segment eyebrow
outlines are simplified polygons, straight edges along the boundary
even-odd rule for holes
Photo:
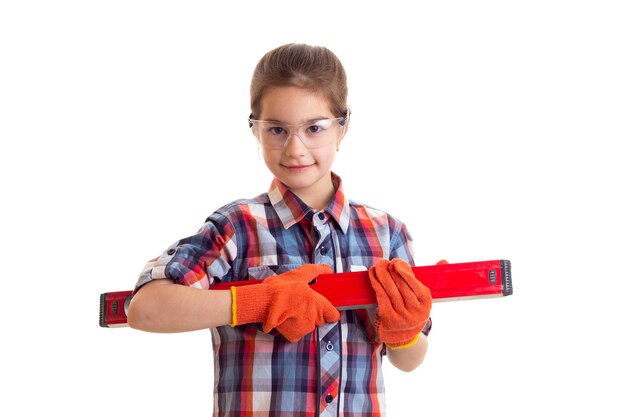
[[[263,121],[277,123],[287,125],[296,125],[309,123],[321,120],[330,119],[332,119],[332,117],[324,116],[317,116],[319,117],[312,118],[305,121],[301,123],[293,124],[289,123],[276,119],[263,119]]]

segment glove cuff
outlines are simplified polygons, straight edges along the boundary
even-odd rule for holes
[[[234,286],[230,287],[231,295],[231,321],[230,326],[233,327],[237,326],[237,314],[236,316],[237,310],[237,298],[236,289]]]
[[[264,322],[268,313],[268,306],[271,300],[271,296],[264,286],[262,285],[250,285],[238,287],[231,287],[232,306],[231,307],[231,327],[249,323]]]
[[[419,333],[412,339],[407,342],[403,343],[396,343],[388,344],[390,343],[385,343],[386,346],[391,349],[394,350],[404,349],[412,346],[418,342],[421,332],[417,332]]]

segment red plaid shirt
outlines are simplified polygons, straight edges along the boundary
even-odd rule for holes
[[[153,279],[169,278],[180,284],[198,288],[208,288],[214,283],[245,279],[260,279],[285,272],[306,263],[326,263],[337,272],[366,269],[380,259],[402,258],[413,265],[410,235],[401,222],[384,212],[345,198],[339,177],[332,174],[337,192],[324,211],[315,212],[307,206],[283,184],[275,178],[269,191],[252,199],[238,200],[219,209],[209,217],[197,234],[173,243],[156,261],[148,263],[137,283],[137,288]],[[384,386],[381,366],[385,347],[374,340],[371,330],[373,310],[343,311],[340,322],[322,326],[296,343],[290,343],[277,333],[267,334],[256,324],[233,327],[227,326],[212,329],[215,374],[214,387],[214,417],[259,416],[293,417],[326,416],[364,417],[383,416],[385,408]]]

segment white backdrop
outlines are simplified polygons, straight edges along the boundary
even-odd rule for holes
[[[414,237],[417,264],[426,266],[444,257],[451,262],[510,259],[513,267],[513,297],[435,304],[427,361],[412,374],[399,373],[386,363],[388,416],[623,415],[625,375],[624,308],[624,151],[626,103],[625,12],[619,1],[499,1],[377,2],[180,2],[128,1],[3,2],[0,6],[0,226],[3,289],[1,362],[2,386],[1,416],[61,415],[72,416],[209,416],[212,408],[212,363],[209,331],[166,335],[97,327],[97,303],[101,292],[131,289],[145,261],[177,239],[194,233],[213,210],[236,198],[254,196],[266,190],[271,180],[246,124],[250,75],[258,59],[269,49],[290,41],[326,45],[340,57],[348,73],[353,121],[334,168],[342,176],[348,196],[386,210],[405,221]]]

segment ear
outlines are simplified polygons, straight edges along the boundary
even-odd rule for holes
[[[350,122],[350,118],[348,118],[348,119],[343,127],[343,131],[341,135],[338,139],[336,145],[337,150],[338,150],[340,145],[347,133],[349,129]]]
[[[250,128],[251,131],[253,135],[256,139],[257,143],[260,144],[260,140],[258,132],[258,127],[256,124],[252,124],[252,125]]]
[[[248,118],[249,127],[251,130],[254,136],[257,140],[257,144],[258,142],[260,145],[260,140],[258,134],[258,129],[257,125],[251,122],[251,120],[253,117],[253,113],[250,113],[249,117]]]

